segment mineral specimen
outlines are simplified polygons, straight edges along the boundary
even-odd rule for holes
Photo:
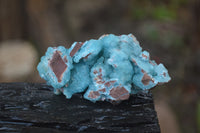
[[[46,53],[46,55],[41,58],[41,62],[39,63],[37,68],[41,77],[46,80],[48,84],[54,87],[55,94],[63,93],[68,99],[75,93],[85,92],[84,97],[85,98],[93,102],[106,100],[107,101],[120,101],[128,99],[131,94],[137,93],[141,91],[147,91],[160,83],[164,83],[168,82],[171,78],[169,77],[167,69],[161,64],[157,64],[154,60],[150,60],[149,52],[143,51],[135,37],[131,34],[127,35],[116,36],[112,34],[108,35],[104,35],[97,40],[92,39],[88,41],[84,42],[76,42],[68,49],[62,46],[56,47],[49,47]]]

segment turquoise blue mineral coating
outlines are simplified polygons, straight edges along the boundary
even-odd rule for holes
[[[45,55],[41,58],[41,62],[38,64],[37,68],[41,77],[46,80],[48,84],[54,87],[55,94],[64,94],[69,100],[73,94],[78,93],[84,92],[84,98],[89,100],[93,102],[100,101],[120,101],[128,99],[131,94],[135,94],[142,91],[147,91],[152,88],[161,83],[166,83],[171,79],[166,68],[165,68],[163,64],[157,64],[154,60],[150,60],[150,56],[147,51],[143,51],[135,37],[131,34],[127,35],[116,36],[112,34],[104,35],[97,40],[92,39],[88,41],[84,42],[74,42],[71,47],[72,48],[67,49],[63,46],[55,47],[49,47]]]

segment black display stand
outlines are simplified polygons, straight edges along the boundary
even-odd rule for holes
[[[62,95],[56,96],[52,91],[52,87],[45,85],[47,84],[33,83],[0,83],[0,132],[11,133],[11,132],[34,133],[58,133],[85,132],[96,132],[94,133],[103,132],[107,133],[116,132],[124,132],[141,133],[145,132],[156,133],[160,132],[160,129],[158,121],[156,112],[154,108],[153,98],[151,93],[143,93],[131,96],[129,100],[124,101],[117,105],[114,105],[108,102],[99,102],[93,103],[83,98],[82,94],[78,94],[74,95],[71,99],[67,99]]]

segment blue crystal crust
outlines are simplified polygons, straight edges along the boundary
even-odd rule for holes
[[[92,39],[88,41],[84,42],[74,42],[71,47],[72,48],[67,49],[63,46],[55,47],[49,47],[45,55],[41,58],[41,62],[39,63],[37,68],[41,77],[46,80],[48,84],[54,87],[55,94],[63,93],[68,99],[72,97],[72,95],[76,93],[85,92],[84,98],[89,100],[93,102],[106,100],[107,101],[120,101],[128,99],[131,94],[135,94],[141,91],[147,91],[152,88],[161,83],[166,83],[171,79],[166,68],[165,68],[163,64],[157,64],[154,60],[150,60],[150,56],[147,51],[143,51],[135,37],[131,34],[127,35],[116,36],[112,34],[104,35],[97,40]]]

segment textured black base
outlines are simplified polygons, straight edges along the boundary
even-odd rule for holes
[[[0,132],[8,132],[37,133],[47,133],[80,132],[82,131],[87,132],[135,132],[133,133],[141,132],[160,132],[160,130],[156,113],[154,107],[152,96],[151,94],[140,94],[134,95],[128,100],[116,105],[106,102],[101,102],[93,103],[87,100],[83,99],[81,94],[74,95],[70,100],[66,99],[63,95],[57,96],[53,94],[51,87],[44,84],[22,83],[0,83]]]

